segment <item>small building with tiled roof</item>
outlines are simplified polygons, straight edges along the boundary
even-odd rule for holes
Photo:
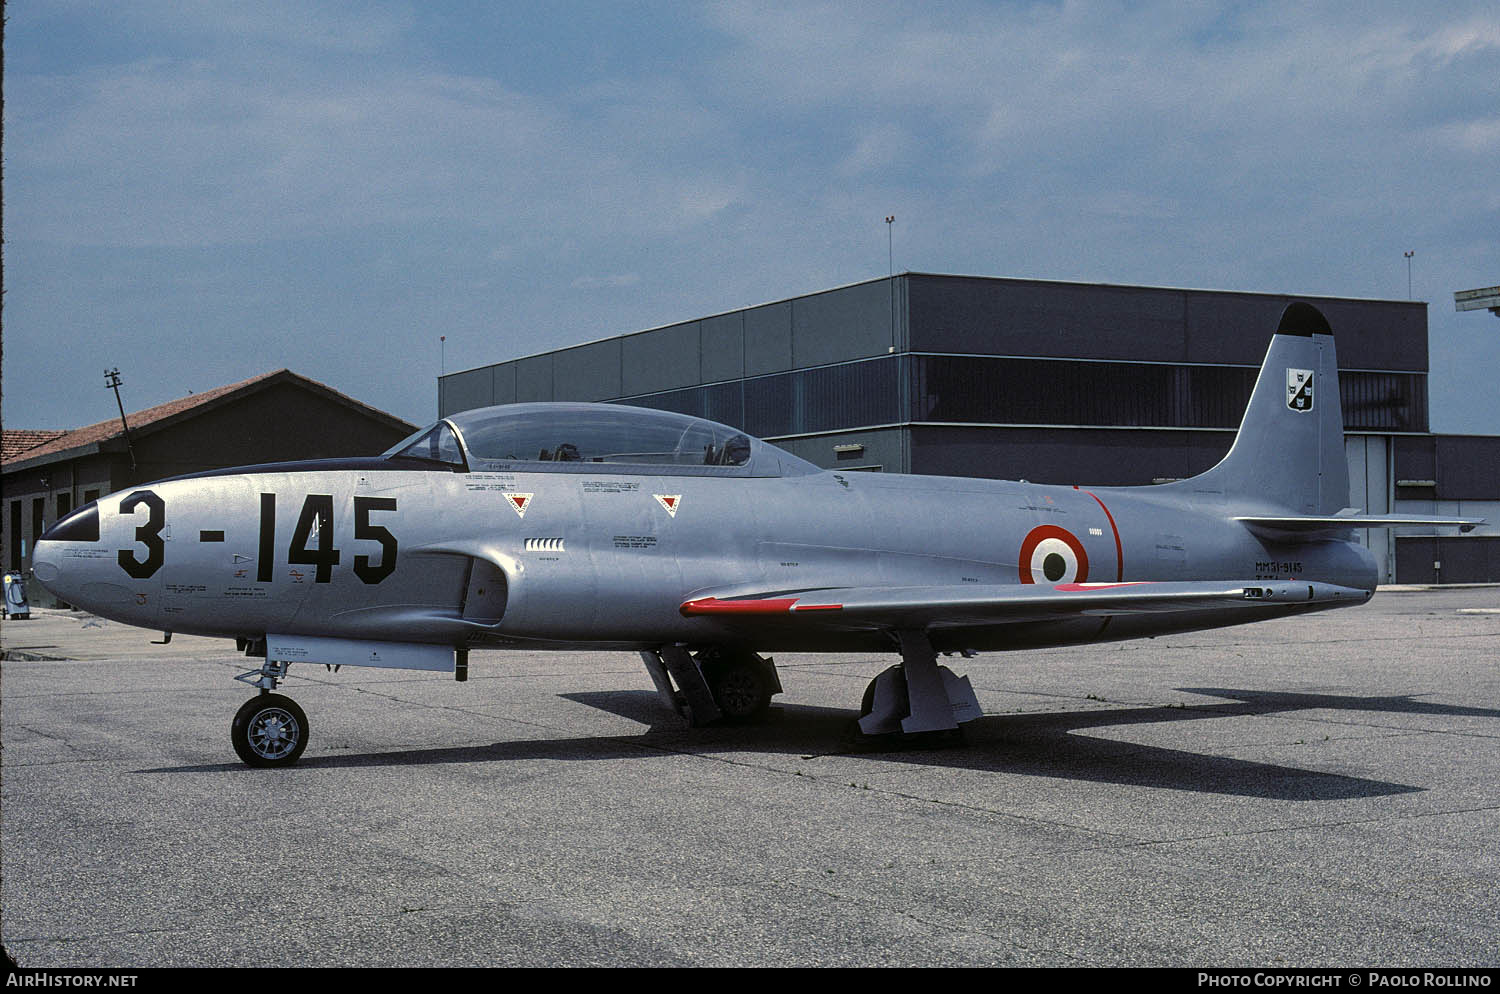
[[[72,510],[102,496],[150,481],[212,469],[275,461],[378,454],[415,430],[416,426],[291,371],[282,369],[125,415],[127,431],[118,418],[67,431],[5,429],[0,457],[0,491],[4,494],[0,516],[0,561],[6,570],[29,572],[31,549],[45,528]]]
[[[15,461],[24,453],[68,433],[60,430],[7,430],[0,432],[0,463]]]

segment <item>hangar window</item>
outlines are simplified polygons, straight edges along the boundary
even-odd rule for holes
[[[631,397],[629,404],[682,413],[742,426],[750,434],[761,438],[840,430],[855,426],[889,425],[901,421],[901,365],[898,356],[885,357],[762,375],[741,380]]]
[[[912,420],[928,422],[1234,429],[1238,426],[1258,375],[1257,367],[1114,362],[918,354],[914,358],[911,385]],[[1421,374],[1341,370],[1340,389],[1345,427],[1354,430],[1425,431],[1425,378]]]

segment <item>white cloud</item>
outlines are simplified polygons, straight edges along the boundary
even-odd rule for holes
[[[838,165],[838,171],[841,176],[854,177],[877,173],[908,162],[919,144],[902,128],[890,122],[875,125],[859,135],[853,147]]]
[[[682,143],[680,127],[694,128],[693,115],[662,104],[649,122],[633,108],[607,107],[603,125],[587,123],[567,100],[522,95],[486,78],[416,73],[396,67],[378,79],[338,79],[311,70],[258,77],[180,61],[156,60],[60,78],[13,78],[11,88],[27,107],[12,129],[12,178],[33,192],[12,208],[16,235],[70,244],[207,246],[270,240],[400,224],[455,225],[521,233],[522,240],[556,240],[593,231],[661,234],[721,212],[739,197],[738,169],[707,166],[686,155],[662,156],[661,148]]]
[[[1439,128],[1438,133],[1440,139],[1451,146],[1465,152],[1479,155],[1500,156],[1500,117],[1492,117],[1487,119],[1481,119],[1456,122]]]
[[[363,0],[359,2],[308,2],[304,0],[258,0],[254,3],[210,3],[175,0],[132,0],[128,4],[109,0],[51,0],[11,13],[25,20],[52,17],[88,22],[118,36],[150,39],[154,45],[189,45],[200,50],[220,49],[232,51],[260,45],[335,54],[369,54],[388,51],[411,32],[416,24],[416,11],[410,3]]]
[[[570,285],[575,289],[593,290],[598,289],[616,289],[636,285],[640,280],[639,274],[634,273],[603,276],[581,276],[574,279]]]
[[[741,198],[740,190],[723,187],[692,186],[681,191],[679,197],[680,210],[685,217],[699,221],[706,220],[734,205]]]

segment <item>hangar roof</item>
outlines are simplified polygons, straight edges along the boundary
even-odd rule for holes
[[[317,393],[403,432],[415,427],[394,416],[356,400],[325,385],[283,368],[127,414],[126,419],[132,435],[140,435],[162,430],[209,409],[231,402],[283,383],[289,383]],[[4,432],[3,467],[7,472],[83,454],[78,450],[97,451],[99,445],[124,435],[119,417],[67,431],[8,430]]]

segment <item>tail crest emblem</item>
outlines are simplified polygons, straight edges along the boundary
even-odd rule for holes
[[[1286,368],[1287,405],[1289,409],[1299,412],[1311,412],[1314,407],[1314,371],[1306,369]]]

